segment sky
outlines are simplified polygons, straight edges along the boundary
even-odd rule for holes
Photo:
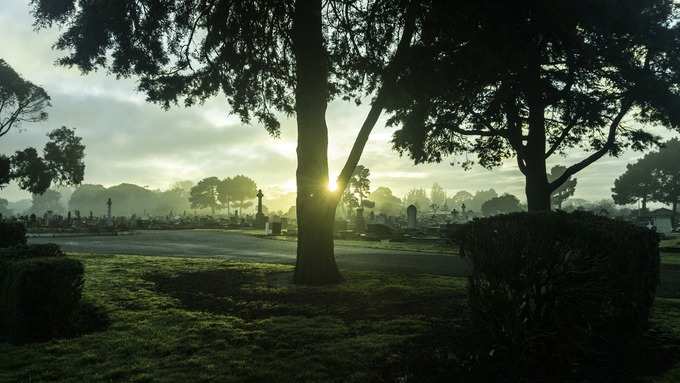
[[[51,48],[59,32],[57,28],[36,32],[33,27],[27,0],[3,0],[0,9],[0,56],[26,79],[46,89],[52,100],[48,121],[25,125],[0,139],[0,153],[9,153],[31,146],[40,148],[45,144],[48,131],[63,126],[73,127],[86,146],[86,169],[84,183],[111,186],[122,183],[133,183],[153,189],[166,189],[176,181],[185,180],[195,181],[208,176],[226,177],[242,173],[254,179],[268,198],[275,198],[289,195],[295,190],[296,146],[295,119],[282,118],[281,138],[272,138],[259,124],[245,125],[230,113],[230,108],[224,97],[217,97],[202,105],[186,108],[179,106],[166,111],[154,104],[146,103],[144,95],[136,91],[135,79],[119,80],[101,71],[83,76],[77,69],[55,66],[54,62],[62,53]],[[476,191],[493,188],[500,193],[512,193],[524,200],[524,180],[514,161],[509,161],[499,168],[490,171],[477,166],[468,171],[450,165],[453,157],[438,164],[415,165],[406,157],[401,157],[392,148],[390,142],[394,129],[385,127],[384,117],[376,125],[360,162],[371,170],[372,189],[386,185],[399,197],[413,188],[430,188],[436,181],[451,195],[460,190]],[[334,101],[329,106],[327,116],[329,131],[329,161],[332,179],[338,174],[367,112],[367,106],[357,107],[350,103]],[[618,158],[605,157],[579,174],[575,198],[598,200],[610,197],[614,179],[624,172],[626,164],[640,157],[641,153],[629,152]],[[13,201],[31,197],[13,184],[0,191],[0,197]],[[575,151],[564,157],[554,157],[548,165],[561,164],[568,165],[578,161],[585,154]],[[670,136],[664,128],[656,128],[655,133]]]

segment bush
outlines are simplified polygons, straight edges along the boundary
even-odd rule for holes
[[[457,239],[461,246],[461,254],[471,260],[473,272],[469,279],[469,304],[474,322],[488,337],[482,358],[495,361],[504,360],[504,366],[520,376],[548,379],[556,374],[580,369],[579,362],[597,357],[596,350],[621,350],[643,332],[647,325],[659,278],[659,261],[658,238],[652,231],[627,223],[581,212],[580,213],[519,213],[475,220],[458,233]]]
[[[80,303],[84,268],[80,261],[59,257],[43,257],[37,258],[25,257],[20,259],[10,258],[0,260],[0,333],[14,343],[23,343],[33,341],[40,341],[67,335],[75,322]]]
[[[26,230],[23,224],[16,222],[4,221],[0,220],[0,248],[4,248],[9,247],[20,245],[25,245],[27,241],[26,236]]]
[[[0,249],[0,259],[20,259],[46,257],[62,257],[65,255],[61,249],[57,244],[49,243],[47,244],[40,244],[22,245]]]

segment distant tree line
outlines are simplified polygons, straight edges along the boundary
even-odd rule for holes
[[[201,180],[190,190],[189,201],[193,209],[210,209],[212,214],[219,210],[226,210],[227,214],[230,215],[232,206],[240,212],[252,206],[257,193],[257,186],[254,180],[243,175],[232,176],[221,180],[217,177],[208,177]]]

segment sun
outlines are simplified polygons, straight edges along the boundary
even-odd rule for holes
[[[328,183],[327,187],[329,191],[334,192],[337,190],[337,184],[335,179],[330,179]]]

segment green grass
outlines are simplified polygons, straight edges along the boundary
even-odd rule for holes
[[[466,334],[465,279],[445,276],[392,274],[372,272],[345,272],[346,282],[332,287],[297,287],[290,283],[292,267],[287,265],[237,263],[211,258],[182,258],[138,256],[72,255],[84,262],[86,269],[84,299],[103,307],[111,316],[111,326],[105,330],[80,337],[20,346],[0,344],[0,382],[117,382],[121,381],[140,382],[393,382],[417,372],[424,354],[419,347],[424,343],[438,342],[453,345],[454,353],[444,357],[456,366],[466,357],[465,344]],[[680,339],[680,282],[665,270],[663,276],[665,287],[663,298],[658,298],[653,314],[654,328]],[[661,376],[646,380],[661,383],[679,382],[680,369],[678,365]]]
[[[18,346],[0,344],[0,382],[31,382],[50,381],[71,382],[118,381],[151,382],[219,381],[224,382],[381,381],[384,375],[399,374],[391,371],[392,360],[409,340],[429,331],[434,321],[444,321],[454,326],[453,313],[460,313],[464,294],[464,279],[423,275],[410,277],[375,273],[346,273],[347,282],[334,287],[320,288],[303,288],[290,285],[291,267],[282,265],[241,264],[212,259],[98,255],[74,257],[86,263],[84,298],[104,307],[111,316],[111,326],[104,331],[72,339],[55,340],[47,343]]]
[[[334,239],[335,245],[340,246],[359,247],[364,248],[403,251],[440,254],[457,255],[458,251],[457,247],[444,243],[410,241],[406,242],[398,242],[386,240],[382,241],[352,240]],[[285,236],[277,236],[265,235],[263,230],[253,229],[229,229],[225,231],[240,233],[262,239],[279,240],[290,242],[296,242],[298,238]]]

